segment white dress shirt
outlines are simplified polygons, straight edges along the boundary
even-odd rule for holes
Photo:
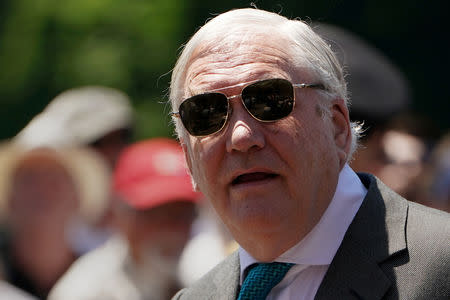
[[[367,190],[362,183],[354,171],[346,164],[340,172],[336,191],[328,207],[319,221],[311,231],[297,244],[277,258],[275,261],[293,263],[295,264],[288,272],[281,282],[273,288],[267,297],[267,300],[279,300],[296,299],[309,300],[314,298],[327,270],[341,243],[348,228],[367,194]],[[240,282],[242,286],[244,270],[250,265],[258,262],[247,252],[243,248],[239,248],[240,268]]]

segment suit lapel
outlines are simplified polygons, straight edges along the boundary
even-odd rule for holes
[[[366,174],[359,174],[361,181],[368,188],[368,192],[359,210],[347,231],[343,241],[330,266],[318,290],[315,299],[367,299],[371,300],[381,299],[392,283],[382,270],[380,264],[394,254],[406,249],[405,229],[407,214],[407,201],[396,194],[374,177]]]
[[[238,251],[236,251],[230,255],[223,264],[224,268],[214,276],[213,281],[215,287],[214,294],[211,299],[224,299],[235,300],[239,290],[240,265]]]

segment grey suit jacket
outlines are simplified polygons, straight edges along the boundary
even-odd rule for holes
[[[395,193],[372,175],[359,174],[361,180],[368,189],[367,196],[347,231],[343,241],[330,266],[318,290],[315,299],[366,299],[370,300],[381,299],[450,299],[450,215],[406,200]],[[173,299],[235,299],[239,291],[239,277],[240,271],[238,254],[235,252],[191,287],[178,292]]]

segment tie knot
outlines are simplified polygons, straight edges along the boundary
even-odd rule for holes
[[[250,270],[244,281],[239,295],[238,300],[261,300],[265,299],[273,287],[279,283],[284,277],[288,271],[293,265],[292,263],[287,263],[274,262],[270,263],[260,263],[253,266]]]

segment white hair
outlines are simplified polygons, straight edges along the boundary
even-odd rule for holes
[[[262,10],[249,8],[228,11],[213,18],[197,31],[184,47],[172,72],[170,95],[170,100],[173,111],[177,111],[179,103],[184,95],[186,81],[186,73],[194,52],[199,45],[214,41],[219,37],[223,38],[235,30],[239,30],[242,25],[246,26],[251,25],[259,30],[269,27],[278,31],[281,37],[285,37],[290,43],[289,51],[291,62],[296,69],[307,69],[315,75],[317,80],[325,86],[325,98],[330,100],[337,98],[343,99],[348,106],[347,86],[344,77],[343,69],[330,46],[302,20],[290,20],[280,15]],[[358,124],[352,123],[352,142],[348,160],[356,148],[361,128]],[[186,133],[179,119],[174,118],[176,132],[179,137],[184,137]],[[330,109],[329,102],[320,103],[325,116],[329,116]]]

